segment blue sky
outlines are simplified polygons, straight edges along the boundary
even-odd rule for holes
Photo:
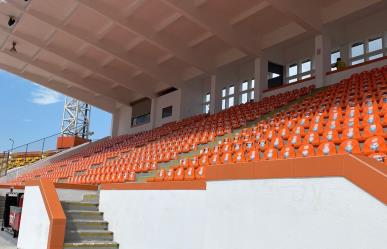
[[[15,142],[15,146],[20,145],[52,135],[60,132],[62,115],[65,96],[27,80],[2,70],[0,70],[0,105],[2,108],[0,110],[0,152],[8,149],[12,146],[8,138],[13,138]],[[90,130],[95,133],[91,138],[94,140],[110,135],[111,119],[111,114],[103,111],[95,107],[92,107],[91,114],[91,125]],[[52,138],[46,143],[46,148],[53,147],[56,139]],[[31,149],[39,150],[42,146],[41,142],[31,145]]]

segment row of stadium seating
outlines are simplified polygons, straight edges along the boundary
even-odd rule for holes
[[[38,169],[19,177],[11,183],[16,184],[22,184],[27,181],[39,178],[46,178],[55,181],[73,183],[102,183],[120,181],[118,182],[135,181],[137,173],[158,170],[158,164],[177,159],[180,154],[195,151],[200,144],[206,144],[213,141],[218,137],[231,133],[233,129],[245,127],[248,122],[256,120],[262,115],[266,114],[295,100],[310,93],[314,87],[300,89],[270,97],[258,102],[252,102],[234,107],[213,115],[201,115],[168,124],[156,129],[134,135],[125,135],[102,141],[65,160],[61,160],[46,167]]]
[[[386,138],[387,118],[387,66],[356,74],[336,84],[320,89],[314,94],[306,96],[314,87],[304,88],[258,101],[236,106],[216,114],[207,116],[201,115],[165,125],[154,130],[137,134],[117,137],[97,143],[75,156],[55,163],[47,167],[33,171],[14,180],[12,184],[22,184],[26,181],[38,178],[45,178],[61,182],[91,184],[136,181],[136,173],[157,172],[154,177],[149,177],[147,181],[193,180],[205,178],[205,170],[208,166],[250,161],[284,159],[299,157],[320,156],[347,153],[362,153],[383,162],[387,152]],[[160,164],[176,161],[181,158],[181,154],[197,151],[196,155],[181,159],[179,163],[168,168],[159,168]],[[301,99],[284,110],[277,109],[299,99]],[[247,122],[260,119],[253,127],[247,127]],[[211,147],[216,138],[231,134],[222,139],[215,145]],[[273,111],[274,115],[266,119],[261,117]],[[233,134],[236,129],[241,131]]]
[[[161,181],[202,179],[204,174],[202,170],[205,166],[247,162],[262,160],[289,159],[299,157],[320,156],[350,153],[355,154],[364,154],[386,164],[387,145],[385,140],[387,136],[387,65],[383,68],[352,75],[351,78],[342,81],[338,84],[332,85],[324,89],[315,95],[304,99],[301,103],[294,105],[285,112],[279,112],[273,118],[259,121],[256,127],[244,129],[232,139],[227,138],[212,148],[203,148],[197,156],[180,160],[179,165],[168,169],[160,169],[155,177],[147,181]]]
[[[0,162],[7,164],[7,170],[9,170],[15,168],[22,167],[36,162],[42,159],[46,158],[55,154],[57,152],[53,151],[37,152],[32,151],[30,152],[17,152],[9,154],[7,153],[0,154]]]

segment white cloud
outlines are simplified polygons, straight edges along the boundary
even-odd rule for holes
[[[26,118],[22,120],[24,121],[22,122],[28,123],[32,122],[32,119]]]
[[[32,97],[31,102],[35,104],[42,105],[48,105],[57,103],[61,101],[62,99],[62,95],[59,93],[49,89],[45,88],[39,86],[38,89],[37,89],[30,93]]]

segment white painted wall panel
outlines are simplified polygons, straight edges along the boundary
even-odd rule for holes
[[[209,182],[206,196],[206,210],[205,249],[249,249],[253,248],[276,249],[298,249],[302,248],[325,249],[363,249],[367,248],[378,249],[384,249],[387,243],[387,207],[376,199],[343,178],[321,178],[319,179],[294,179],[239,181]]]
[[[181,90],[177,90],[175,91],[159,97],[156,100],[156,106],[155,127],[159,127],[167,123],[180,120],[181,94]],[[166,118],[162,118],[162,109],[169,106],[172,106],[172,116]]]
[[[204,208],[204,198],[205,191],[184,191],[180,190],[172,191],[155,191],[146,190],[142,191],[101,191],[100,198],[100,210],[104,213],[104,217],[109,223],[109,229],[114,232],[114,240],[120,244],[120,249],[147,249],[151,248],[164,249],[196,249],[203,248]]]
[[[344,79],[351,77],[352,74],[361,72],[373,69],[374,68],[379,68],[385,66],[383,65],[387,65],[387,59],[383,60],[368,64],[353,68],[353,69],[346,70],[329,75],[326,78],[326,85],[329,85],[337,83]]]
[[[299,249],[303,248],[324,249],[384,249],[387,242],[387,207],[376,199],[343,178],[316,178],[314,179],[290,179],[208,182],[206,191],[101,191],[101,209],[105,214],[105,218],[109,223],[109,228],[113,231],[121,249],[137,248],[142,249],[154,248],[161,249],[249,249],[253,248],[276,249]]]
[[[17,247],[19,249],[43,249],[47,248],[49,228],[50,222],[40,190],[38,186],[26,186],[25,191],[23,206],[20,229]]]

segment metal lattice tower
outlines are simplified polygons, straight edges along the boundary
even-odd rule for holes
[[[90,135],[89,131],[90,119],[91,106],[88,104],[78,100],[70,97],[66,97],[64,108],[62,124],[61,131],[62,135],[67,136],[77,136],[88,140],[89,135]]]

